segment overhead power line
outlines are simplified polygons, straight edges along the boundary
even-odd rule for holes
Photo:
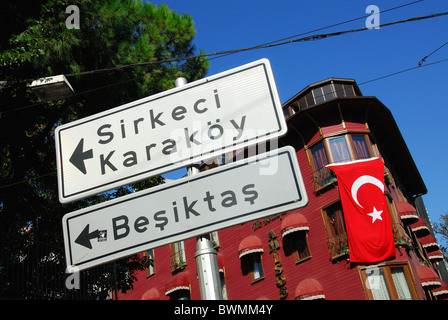
[[[386,75],[376,78],[359,83],[358,82],[358,86],[359,86],[376,81],[393,76],[399,74],[417,69],[421,68],[422,67],[429,67],[429,66],[448,61],[448,58],[441,60],[437,61],[427,64],[420,66],[410,68],[406,69]],[[55,174],[57,172],[53,172],[29,179],[26,179],[8,184],[1,186],[0,185],[0,189],[11,187],[18,184],[25,183],[30,183],[30,181],[35,180],[51,175]]]
[[[436,64],[448,61],[448,57],[447,59],[445,59],[437,61],[431,63],[410,68],[399,71],[383,76],[373,79],[359,83],[357,84],[359,85],[363,85],[372,82],[376,81],[393,76],[399,74],[417,69],[418,69],[422,67],[427,67]]]
[[[439,50],[447,44],[448,44],[448,42],[445,43],[441,46],[426,56],[420,60],[419,65],[420,66],[425,62],[427,58]]]
[[[312,30],[284,38],[273,41],[259,45],[260,46],[264,45],[268,45],[295,38],[303,36],[307,34],[313,33],[345,24],[360,20],[364,20],[371,15],[369,14],[362,16],[344,21],[323,27],[322,27]],[[378,14],[382,14],[391,11],[395,10],[424,1],[425,0],[418,0],[413,2],[387,9],[378,12]],[[218,58],[220,57],[214,57],[216,58],[211,58],[213,59]],[[228,55],[227,53],[225,56]],[[233,53],[228,53],[231,54]]]
[[[81,72],[69,74],[65,74],[65,76],[76,76],[124,69],[150,65],[176,62],[183,61],[205,57],[220,56],[224,56],[230,54],[261,49],[269,48],[300,42],[319,40],[337,36],[369,30],[368,27],[348,30],[322,34],[317,34],[309,36],[292,39],[289,39],[293,37],[284,38],[289,40],[282,41],[278,40],[264,44],[250,47],[227,50],[210,53],[200,54],[182,57],[145,62],[126,65],[114,67]],[[448,12],[443,12],[441,13],[433,14],[424,16],[420,16],[388,23],[381,24],[377,27],[386,27],[399,24],[424,20],[438,17],[448,15]],[[356,18],[348,21],[357,20],[361,18]],[[339,24],[346,23],[344,22]],[[332,27],[330,26],[325,28]]]
[[[214,52],[216,53],[201,54],[184,57],[139,63],[132,64],[114,67],[69,74],[65,74],[65,76],[76,76],[123,69],[149,65],[176,62],[205,57],[217,56],[218,57],[224,56],[230,54],[248,51],[275,47],[295,43],[309,41],[320,40],[332,37],[369,30],[368,27],[361,28],[341,31],[330,33],[312,35],[293,39],[285,38],[289,40],[281,41],[277,40],[269,43],[250,47]],[[420,16],[402,20],[381,24],[377,27],[386,27],[399,24],[424,20],[438,17],[448,15],[448,12],[443,12],[441,13],[433,14],[424,16]],[[75,94],[74,96],[80,95],[109,87],[115,86],[122,83],[115,83],[98,88],[91,89],[87,91]],[[43,102],[17,108],[12,111],[16,111],[25,109],[36,106],[46,104]],[[351,21],[357,20],[361,18],[357,18],[336,24],[334,25],[339,25]],[[124,82],[134,81],[138,79],[131,79]],[[397,7],[386,10],[389,11],[398,8]],[[424,0],[420,0],[409,4],[411,4],[422,1]],[[332,26],[321,28],[322,30]],[[6,111],[5,114],[11,111]]]

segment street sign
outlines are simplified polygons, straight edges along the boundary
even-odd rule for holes
[[[76,266],[80,270],[174,242],[179,241],[270,215],[295,209],[306,205],[308,201],[294,148],[288,146],[280,149],[234,162],[175,181],[141,191],[67,214],[63,218],[63,230],[67,264],[70,269]]]
[[[59,201],[64,203],[76,200],[150,177],[184,167],[200,161],[255,144],[278,138],[286,133],[287,129],[271,68],[268,60],[264,59],[212,76],[81,119],[58,127],[55,132],[59,194]]]

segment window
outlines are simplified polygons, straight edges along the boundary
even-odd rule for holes
[[[244,256],[241,259],[243,274],[245,275],[250,274],[252,284],[253,283],[254,283],[264,279],[264,273],[262,263],[262,254],[260,253],[252,253]]]
[[[328,246],[332,256],[332,258],[337,258],[344,255],[348,252],[348,240],[347,236],[345,223],[343,214],[341,202],[338,201],[322,209],[322,215],[327,232],[328,238]]]
[[[335,83],[334,86],[335,90],[335,94],[337,97],[341,97],[345,96],[345,91],[344,93],[343,85],[339,83]]]
[[[154,259],[154,250],[152,249],[144,252],[143,254],[146,259],[145,266],[146,276],[147,278],[155,274]]]
[[[329,141],[331,152],[332,163],[336,163],[340,162],[349,161],[352,159],[346,138],[346,134],[342,136],[328,139]]]
[[[324,96],[324,98],[326,101],[333,98],[334,96],[333,97],[332,86],[330,85],[326,85],[322,87],[323,92]]]
[[[354,148],[354,149],[357,159],[364,159],[369,158],[371,157],[365,135],[353,135],[351,136]]]
[[[314,177],[314,181],[317,188],[320,188],[331,183],[331,182],[336,181],[336,178],[331,170],[325,167],[329,163],[323,141],[321,141],[310,148],[311,155],[313,163],[314,171],[313,173]]]
[[[314,98],[315,104],[317,104],[328,100],[333,98],[333,96],[332,85],[330,84],[324,86],[313,89],[312,91]]]
[[[322,88],[320,87],[312,90],[315,102],[317,104],[325,101],[322,91]]]
[[[354,86],[352,84],[348,84],[334,83],[334,85],[336,96],[340,97],[349,96],[349,97],[354,96],[356,95],[354,90]]]
[[[311,255],[308,242],[308,237],[306,231],[297,231],[287,235],[283,238],[285,255],[288,256],[294,254],[296,264],[300,263],[311,258]]]
[[[179,241],[181,242],[177,242],[170,244],[171,256],[171,261],[172,271],[176,271],[177,270],[186,268],[186,261],[184,243],[183,241]]]
[[[312,92],[311,91],[309,92],[305,95],[305,99],[307,104],[307,107],[310,107],[314,105],[315,104]]]
[[[355,94],[353,85],[349,84],[343,84],[346,97],[347,96],[351,96],[349,97],[355,96]]]
[[[253,267],[251,274],[251,278],[252,282],[254,282],[264,277],[264,274],[261,259],[261,254],[253,254],[249,255],[250,262]]]
[[[299,106],[299,109],[302,110],[306,109],[308,107],[305,97],[301,97],[298,102]]]
[[[414,283],[414,279],[410,270],[409,263],[407,262],[392,262],[384,265],[374,266],[359,267],[360,278],[365,289],[366,295],[369,300],[411,300],[418,299]]]

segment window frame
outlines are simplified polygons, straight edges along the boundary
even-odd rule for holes
[[[145,259],[152,260],[153,264],[152,267],[149,263],[148,265],[145,269],[146,274],[146,278],[148,278],[154,275],[155,273],[155,259],[154,255],[155,255],[154,249],[151,249],[144,251],[143,254],[144,257],[148,257]],[[150,250],[151,252],[151,257],[149,254]]]
[[[330,153],[326,155],[328,160],[329,158],[330,163],[340,163],[355,160],[355,153],[354,146],[349,133],[345,133],[343,134],[331,136],[324,138],[324,144],[328,144],[327,145],[326,151]],[[347,150],[349,155],[349,159],[347,159],[340,161],[336,162],[335,159],[331,146],[331,140],[339,139],[340,138],[344,138],[345,142],[346,142]]]
[[[251,282],[252,284],[257,282],[263,280],[265,276],[265,274],[263,266],[263,260],[262,253],[255,253],[247,255],[250,260],[251,264],[251,272],[250,270]],[[261,274],[259,277],[255,278],[255,264],[259,264],[261,272]]]
[[[345,224],[345,219],[341,200],[339,198],[321,207],[321,213],[324,225],[327,232],[328,245],[332,260],[336,260],[346,256],[348,252],[344,251],[346,246],[348,249],[348,239],[347,232]],[[340,236],[344,240],[339,240],[334,238],[332,230],[330,226],[330,222],[328,218],[327,209],[338,204],[340,206],[343,220],[345,233],[341,234],[337,234],[334,236]],[[335,242],[344,242],[345,240],[345,244],[344,249],[335,250]]]
[[[369,158],[378,156],[376,155],[377,153],[373,150],[372,145],[372,143],[368,133],[351,133],[347,134],[351,137],[349,139],[350,143],[350,147],[354,156],[354,160],[358,160],[360,159],[357,153],[356,154],[356,149],[353,140],[352,136],[360,136],[364,137],[368,151],[370,156],[371,157]],[[365,158],[360,158],[363,159],[367,159]]]
[[[184,241],[177,241],[179,242],[171,243],[169,244],[171,256],[170,257],[170,261],[172,269],[171,272],[176,272],[174,271],[185,269],[187,266],[185,247]]]
[[[313,177],[313,182],[315,186],[315,190],[317,191],[326,187],[336,182],[336,177],[332,171],[324,166],[324,167],[318,169],[314,161],[313,155],[312,148],[316,147],[320,144],[322,144],[326,159],[327,159],[327,164],[331,163],[328,157],[329,151],[324,139],[320,139],[320,140],[307,147],[307,153],[308,151]],[[328,178],[323,178],[320,176],[327,176],[328,174]]]
[[[309,260],[311,257],[311,253],[308,240],[308,234],[306,233],[303,237],[299,237],[298,234],[300,232],[297,232],[292,236],[295,237],[294,246],[296,250],[294,252],[294,256],[296,265],[305,261]],[[299,252],[299,246],[302,246],[303,243],[303,250]]]
[[[390,262],[386,262],[374,265],[383,271],[384,278],[387,285],[389,295],[391,300],[400,300],[398,296],[397,290],[391,274],[391,269],[396,268],[403,268],[405,275],[406,280],[413,300],[418,300],[420,299],[417,291],[415,279],[409,261],[394,261]],[[366,270],[372,266],[364,265],[366,266],[358,266],[358,271],[360,279],[365,293],[368,300],[374,300],[372,292],[368,286],[366,285],[368,281]]]
[[[264,279],[265,277],[265,273],[263,265],[263,257],[261,252],[255,252],[242,256],[241,260],[243,275],[245,275],[250,274],[251,284],[254,284]],[[256,264],[259,263],[260,265],[261,274],[259,277],[255,278],[255,264]]]
[[[287,256],[294,255],[295,264],[297,265],[303,262],[308,260],[312,257],[308,239],[308,231],[297,231],[283,237],[283,245],[284,251]],[[299,248],[303,243],[303,250],[299,252]]]

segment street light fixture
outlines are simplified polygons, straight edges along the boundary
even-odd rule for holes
[[[58,76],[53,76],[41,78],[33,81],[30,86],[32,90],[37,96],[43,102],[52,100],[65,98],[73,94],[74,90],[67,79],[64,75],[56,75]]]

